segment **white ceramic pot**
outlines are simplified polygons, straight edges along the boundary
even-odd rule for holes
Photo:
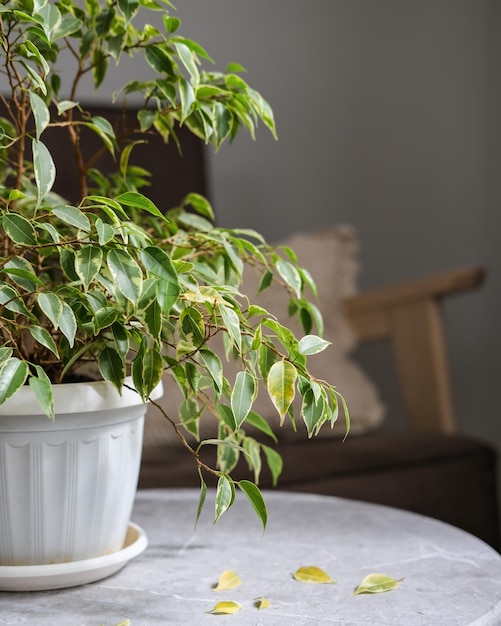
[[[21,566],[60,563],[87,560],[116,552],[123,547],[135,495],[140,466],[144,420],[146,406],[135,391],[124,389],[121,397],[112,384],[101,382],[54,385],[56,417],[53,422],[41,413],[31,388],[26,387],[0,407],[0,566]],[[161,387],[156,389],[152,397],[157,398],[162,394]]]

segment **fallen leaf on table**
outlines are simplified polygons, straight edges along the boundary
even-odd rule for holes
[[[369,594],[381,593],[391,591],[397,588],[398,584],[402,580],[396,580],[383,574],[374,573],[365,577],[360,584],[354,591],[354,595],[362,594],[366,593]]]
[[[318,567],[314,566],[303,566],[298,569],[293,575],[294,579],[301,582],[319,584],[338,584],[327,573]]]
[[[230,570],[226,570],[220,575],[219,580],[217,584],[213,589],[213,591],[218,591],[232,589],[239,586],[243,583],[240,578],[234,571]]]
[[[236,613],[241,610],[242,606],[237,603],[232,601],[224,601],[216,603],[212,610],[206,612],[208,613],[218,615],[228,614],[232,614]]]
[[[269,608],[271,605],[270,601],[267,598],[263,597],[257,597],[259,598],[255,598],[255,605],[258,610]]]

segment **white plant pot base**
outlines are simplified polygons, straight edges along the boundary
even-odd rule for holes
[[[101,382],[54,385],[56,418],[52,421],[40,413],[30,388],[26,387],[0,407],[0,566],[24,567],[59,564],[64,565],[110,556],[121,551],[125,540],[137,486],[141,458],[145,405],[135,391],[124,389],[121,396],[110,383]],[[153,398],[161,396],[161,387],[156,389]]]
[[[97,581],[116,573],[132,559],[142,553],[147,546],[147,537],[142,528],[130,522],[123,547],[117,552],[100,557],[67,563],[59,563],[48,565],[20,566],[0,566],[0,591],[36,591],[58,589],[76,586]]]

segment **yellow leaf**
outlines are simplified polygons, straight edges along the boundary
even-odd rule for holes
[[[399,581],[382,574],[374,573],[365,577],[360,584],[354,591],[354,595],[366,593],[370,594],[387,592],[396,589],[400,581]]]
[[[223,601],[217,603],[212,610],[207,612],[208,613],[219,615],[228,614],[232,614],[236,613],[241,610],[242,606],[237,603],[232,601]]]
[[[267,598],[263,597],[259,597],[255,599],[255,605],[258,610],[269,608],[271,605],[270,601]]]
[[[297,372],[295,368],[290,362],[282,360],[273,364],[269,372],[267,382],[267,387],[268,393],[275,407],[279,413],[281,418],[281,426],[288,410],[295,396],[295,385],[297,377]]]
[[[218,591],[232,589],[239,586],[243,583],[240,578],[234,571],[230,570],[226,570],[220,575],[219,580],[217,584],[213,589],[213,591]]]
[[[336,581],[331,578],[326,572],[319,568],[315,566],[302,566],[293,574],[293,578],[301,582],[319,584],[336,584]]]

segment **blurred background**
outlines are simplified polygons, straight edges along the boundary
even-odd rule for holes
[[[276,114],[279,142],[275,142],[263,129],[256,142],[242,136],[216,154],[207,149],[209,191],[220,225],[256,228],[274,242],[289,234],[335,224],[352,224],[360,237],[360,288],[368,288],[465,265],[480,264],[487,269],[487,281],[479,291],[451,298],[446,302],[446,320],[459,430],[493,442],[501,453],[501,425],[499,405],[501,338],[498,328],[501,305],[500,129],[501,86],[499,79],[501,3],[495,0],[278,0],[179,0],[177,5],[183,24],[181,33],[203,44],[220,68],[236,60],[248,69],[246,79],[266,96]],[[401,406],[391,360],[384,348],[373,344],[356,355],[380,389],[391,423],[398,423]],[[121,66],[112,72],[111,85],[117,88],[128,79]]]

